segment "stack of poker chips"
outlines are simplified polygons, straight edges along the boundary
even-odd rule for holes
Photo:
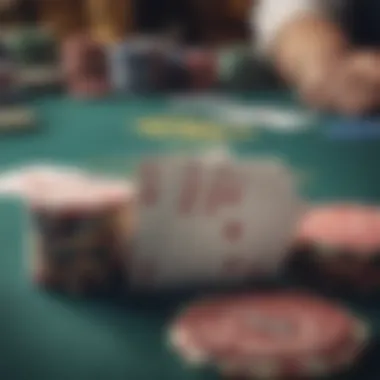
[[[232,46],[227,48],[217,49],[202,47],[180,47],[163,39],[146,37],[140,37],[111,45],[107,48],[108,54],[108,73],[114,91],[118,93],[131,94],[163,92],[208,91],[216,90],[235,91],[247,91],[265,87],[273,84],[273,79],[270,75],[270,69],[255,56],[250,47]]]
[[[124,263],[130,251],[130,242],[132,231],[130,216],[133,208],[133,192],[128,184],[123,181],[95,178],[79,171],[53,167],[32,167],[4,176],[0,183],[0,193],[17,195],[23,199],[30,210],[31,221],[27,235],[26,245],[29,268],[36,283],[50,289],[55,289],[72,294],[104,293],[120,287],[124,280]]]
[[[115,45],[110,47],[109,56],[110,71],[113,87],[117,92],[128,93],[150,93],[155,92],[162,88],[161,84],[163,76],[162,73],[164,62],[164,47],[160,42],[155,39],[145,38],[141,38]]]
[[[163,68],[161,76],[161,89],[165,92],[180,92],[187,91],[192,88],[191,81],[191,74],[186,64],[184,51],[182,49],[176,48],[178,49],[168,50],[165,55],[164,58]]]
[[[190,81],[190,89],[198,91],[207,90],[211,89],[216,87],[218,80],[216,66],[216,56],[214,51],[209,49],[194,48],[188,49],[185,53],[184,65],[189,73]]]
[[[110,87],[108,72],[106,52],[104,46],[86,35],[74,36],[66,40],[62,47],[62,67],[65,83],[70,94],[81,97],[98,97],[109,93]]]
[[[212,368],[227,378],[235,379],[270,379],[275,380],[294,379],[327,378],[339,374],[345,375],[358,361],[368,346],[369,340],[369,326],[364,322],[340,306],[309,294],[279,292],[265,294],[236,294],[232,296],[219,296],[197,301],[177,316],[169,328],[169,342],[172,348],[186,363],[189,369]]]
[[[6,44],[1,41],[0,44],[0,129],[2,133],[7,132],[16,132],[34,127],[36,119],[33,110],[21,104],[23,100],[24,96],[23,92],[19,85],[19,74],[18,69],[14,61]]]
[[[360,204],[327,204],[319,206],[312,207],[301,220],[296,239],[294,249],[295,253],[291,266],[291,272],[302,279],[306,279],[318,285],[327,285],[330,289],[332,286],[347,290],[351,293],[358,291],[372,292],[380,290],[380,273],[378,265],[380,256],[380,211],[378,207]]]
[[[130,94],[146,94],[160,92],[168,92],[183,91],[189,88],[189,74],[183,61],[184,57],[182,50],[175,45],[165,40],[147,37],[141,37],[113,45],[109,49],[109,71],[113,86],[116,92]]]
[[[40,89],[50,89],[57,88],[60,84],[61,80],[61,76],[59,68],[56,42],[50,32],[46,29],[35,27],[20,27],[9,31],[4,34],[4,40],[12,60],[17,67],[17,76],[18,86],[25,91]]]
[[[217,51],[216,64],[216,70],[218,79],[219,87],[222,90],[235,92],[236,91],[246,91],[269,88],[275,85],[277,86],[276,80],[268,62],[264,62],[261,58],[254,53],[252,47],[236,45],[223,48]]]
[[[44,64],[53,62],[57,59],[55,42],[50,33],[46,30],[34,27],[23,27],[8,32],[6,36],[7,45],[14,59],[21,64]]]
[[[15,95],[15,74],[12,60],[8,50],[4,43],[0,42],[0,105],[8,104],[14,101]]]

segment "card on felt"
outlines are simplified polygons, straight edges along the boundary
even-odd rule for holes
[[[209,200],[209,189],[211,188],[212,174],[220,164],[219,160],[202,158],[178,158],[171,160],[171,173],[177,173],[176,179],[173,179],[171,212],[168,221],[171,232],[171,237],[167,251],[168,256],[171,262],[170,270],[166,273],[165,282],[175,283],[179,281],[185,283],[200,282],[203,278],[212,279],[217,263],[218,258],[207,244],[209,231],[207,227],[209,219],[205,211],[206,204]]]
[[[175,157],[154,159],[150,161],[161,175],[149,175],[149,181],[154,183],[158,193],[156,203],[148,206],[145,201],[140,203],[140,226],[136,241],[135,262],[155,262],[155,279],[148,284],[141,275],[137,277],[136,285],[162,286],[223,281],[239,281],[247,277],[275,271],[282,261],[287,243],[291,235],[299,208],[299,203],[292,175],[288,169],[279,163],[266,160],[239,161],[228,157],[215,161],[202,158]],[[147,177],[140,177],[143,201],[145,196]]]
[[[139,284],[149,285],[154,283],[156,277],[158,261],[165,254],[162,240],[161,221],[165,219],[165,183],[165,166],[163,160],[158,164],[154,158],[144,160],[140,165],[138,174],[139,180],[139,189],[138,214],[139,225],[135,242],[134,251],[130,260],[127,264],[131,283],[132,285]]]

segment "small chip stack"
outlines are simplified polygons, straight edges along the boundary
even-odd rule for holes
[[[215,88],[217,83],[216,60],[215,54],[212,50],[206,49],[194,48],[188,50],[185,54],[185,61],[186,67],[189,73],[190,79],[190,90],[201,91],[210,90]]]
[[[120,287],[124,281],[123,264],[129,252],[129,243],[131,231],[130,218],[133,206],[133,193],[128,184],[123,182],[90,177],[86,174],[76,171],[45,167],[27,168],[22,172],[5,177],[0,183],[0,193],[14,194],[23,198],[31,211],[32,221],[27,241],[28,259],[34,281],[38,284],[72,294],[81,294],[106,292],[116,287]]]
[[[378,266],[380,257],[380,208],[371,206],[356,204],[332,204],[311,208],[302,220],[298,231],[295,246],[295,255],[292,270],[300,276],[312,278],[321,284],[349,286],[351,290],[375,291],[380,289],[380,271]]]
[[[109,48],[110,75],[114,89],[119,93],[134,94],[146,94],[153,93],[165,89],[165,80],[169,61],[167,57],[168,52],[164,42],[154,38],[143,37],[132,39],[121,44],[117,44]]]
[[[263,61],[259,56],[255,55],[250,46],[241,46],[237,45],[224,48],[219,50],[216,55],[218,79],[220,89],[226,91],[252,91],[262,89],[272,89],[278,87],[280,84],[268,62]]]
[[[23,106],[21,103],[23,99],[23,94],[20,90],[17,66],[14,61],[6,44],[0,41],[0,129],[1,133],[18,132],[22,130],[28,130],[36,125],[36,119],[34,111],[28,107]]]
[[[44,64],[55,62],[57,57],[56,52],[55,42],[50,33],[46,30],[34,27],[21,27],[23,28],[18,28],[8,33],[6,39],[8,47],[14,60],[18,63],[23,65]]]
[[[5,42],[13,61],[17,64],[17,69],[18,85],[23,91],[38,90],[40,89],[45,90],[58,88],[61,82],[61,76],[59,68],[56,43],[51,33],[46,29],[34,27],[21,27],[8,32],[5,36]]]
[[[13,63],[10,56],[9,52],[7,48],[4,44],[0,43],[0,105],[8,104],[13,102],[15,93],[14,79],[15,75],[13,67]]]
[[[217,68],[219,84],[222,89],[230,91],[249,89],[250,83],[249,77],[253,67],[252,52],[245,47],[237,46],[233,46],[219,50],[217,57]]]
[[[105,49],[101,44],[84,35],[85,36],[74,36],[65,41],[62,47],[62,67],[66,85],[69,93],[75,96],[87,98],[98,97],[108,94],[110,90],[110,85],[108,75],[107,59]]]
[[[164,62],[162,70],[162,76],[161,87],[164,92],[180,92],[189,90],[191,80],[189,71],[187,69],[183,51],[174,49],[172,52],[169,48],[164,55]]]
[[[220,373],[232,379],[264,379],[323,378],[348,371],[357,361],[368,345],[369,339],[369,328],[366,323],[360,320],[341,307],[311,295],[286,293],[248,294],[218,297],[196,302],[179,315],[169,329],[169,338],[171,346],[191,367],[200,368],[210,366]]]

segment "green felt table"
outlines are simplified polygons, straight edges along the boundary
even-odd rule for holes
[[[209,149],[228,149],[237,154],[247,156],[275,156],[281,158],[299,174],[301,193],[312,201],[347,199],[375,202],[380,200],[380,186],[377,161],[380,157],[380,140],[346,139],[334,139],[327,132],[339,121],[332,117],[320,116],[298,131],[276,129],[259,125],[254,121],[244,130],[216,120],[217,115],[178,111],[169,100],[164,98],[140,99],[112,98],[100,101],[83,101],[60,97],[47,97],[33,100],[30,104],[38,114],[40,129],[22,134],[8,134],[0,137],[0,168],[4,170],[18,165],[45,160],[62,163],[79,165],[95,171],[130,175],[142,156],[148,154],[205,152]],[[214,373],[186,369],[165,344],[166,327],[177,310],[191,295],[119,298],[112,301],[72,299],[40,291],[31,285],[28,278],[25,257],[28,248],[24,243],[22,234],[29,222],[28,213],[17,200],[1,199],[0,207],[0,378],[6,380],[36,379],[41,380],[117,380],[121,379],[144,380],[159,378],[168,380],[213,379]],[[380,311],[376,299],[342,298],[343,302],[365,317],[373,327],[376,335],[380,332]],[[246,105],[264,103],[301,111],[301,107],[285,94],[269,94],[238,99]],[[380,372],[375,351],[357,371],[351,374],[349,378],[377,379]]]

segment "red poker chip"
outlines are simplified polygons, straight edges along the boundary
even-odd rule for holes
[[[328,248],[324,252],[334,255],[335,252],[339,253],[340,250],[351,252],[362,258],[370,258],[380,247],[380,209],[376,207],[352,204],[328,205],[311,209],[304,217],[301,221],[296,238],[297,243],[310,243]]]
[[[248,376],[260,378],[282,378],[290,376],[314,376],[327,375],[347,369],[358,356],[368,341],[368,330],[366,325],[339,307],[317,298],[304,295],[284,294],[270,295],[245,295],[215,298],[199,302],[191,306],[175,321],[170,330],[170,343],[189,363],[201,365],[211,364],[225,374],[236,376]]]
[[[191,82],[193,88],[198,90],[201,89],[207,89],[212,88],[216,81],[216,59],[213,53],[209,51],[200,49],[191,49],[186,53],[185,62],[190,74]]]

